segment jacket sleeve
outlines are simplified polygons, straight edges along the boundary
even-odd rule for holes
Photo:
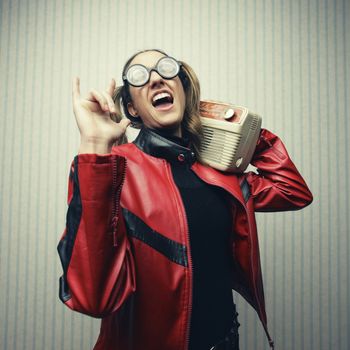
[[[65,230],[58,246],[58,251],[63,269],[63,275],[60,279],[60,287],[59,294],[60,298],[69,308],[94,317],[103,317],[119,309],[131,293],[136,290],[134,261],[123,218],[120,213],[119,203],[126,167],[125,158],[115,155],[82,154],[75,157],[70,171],[68,191],[68,207]]]
[[[261,129],[260,135],[257,144],[251,163],[251,164],[257,168],[258,173],[252,172],[244,173],[243,176],[248,182],[250,189],[250,193],[253,199],[255,211],[277,211],[298,210],[312,203],[313,197],[308,187],[290,158],[284,145],[280,139],[271,132],[265,129]]]

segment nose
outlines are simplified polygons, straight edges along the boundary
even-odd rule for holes
[[[159,86],[157,85],[162,85],[164,82],[163,78],[159,75],[157,71],[153,70],[150,73],[150,78],[149,83],[151,88],[154,87]]]

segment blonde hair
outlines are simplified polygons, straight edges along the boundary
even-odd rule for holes
[[[200,161],[199,151],[203,134],[199,111],[200,103],[200,85],[197,76],[191,67],[186,63],[182,61],[177,61],[182,65],[178,76],[179,76],[183,86],[186,98],[186,104],[183,119],[181,125],[183,134],[184,134],[188,137],[196,155],[197,160]],[[127,107],[128,103],[132,101],[129,89],[129,85],[124,83],[124,85],[117,87],[112,97],[115,103],[117,111],[116,116],[112,117],[114,121],[118,122],[125,116],[130,119],[134,128],[141,128],[142,124],[141,118],[136,118],[129,114]],[[123,76],[133,59],[138,55],[145,52],[156,51],[168,56],[166,53],[158,49],[149,49],[138,52],[128,59],[123,68]],[[118,142],[121,144],[127,142],[126,137]]]

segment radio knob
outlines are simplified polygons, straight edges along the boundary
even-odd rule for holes
[[[235,113],[234,109],[229,108],[225,113],[224,118],[225,119],[230,119]]]

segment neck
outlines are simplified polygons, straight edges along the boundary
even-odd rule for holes
[[[155,129],[155,131],[165,136],[175,136],[181,138],[182,138],[182,132],[181,127],[176,127],[178,128],[159,128]]]

